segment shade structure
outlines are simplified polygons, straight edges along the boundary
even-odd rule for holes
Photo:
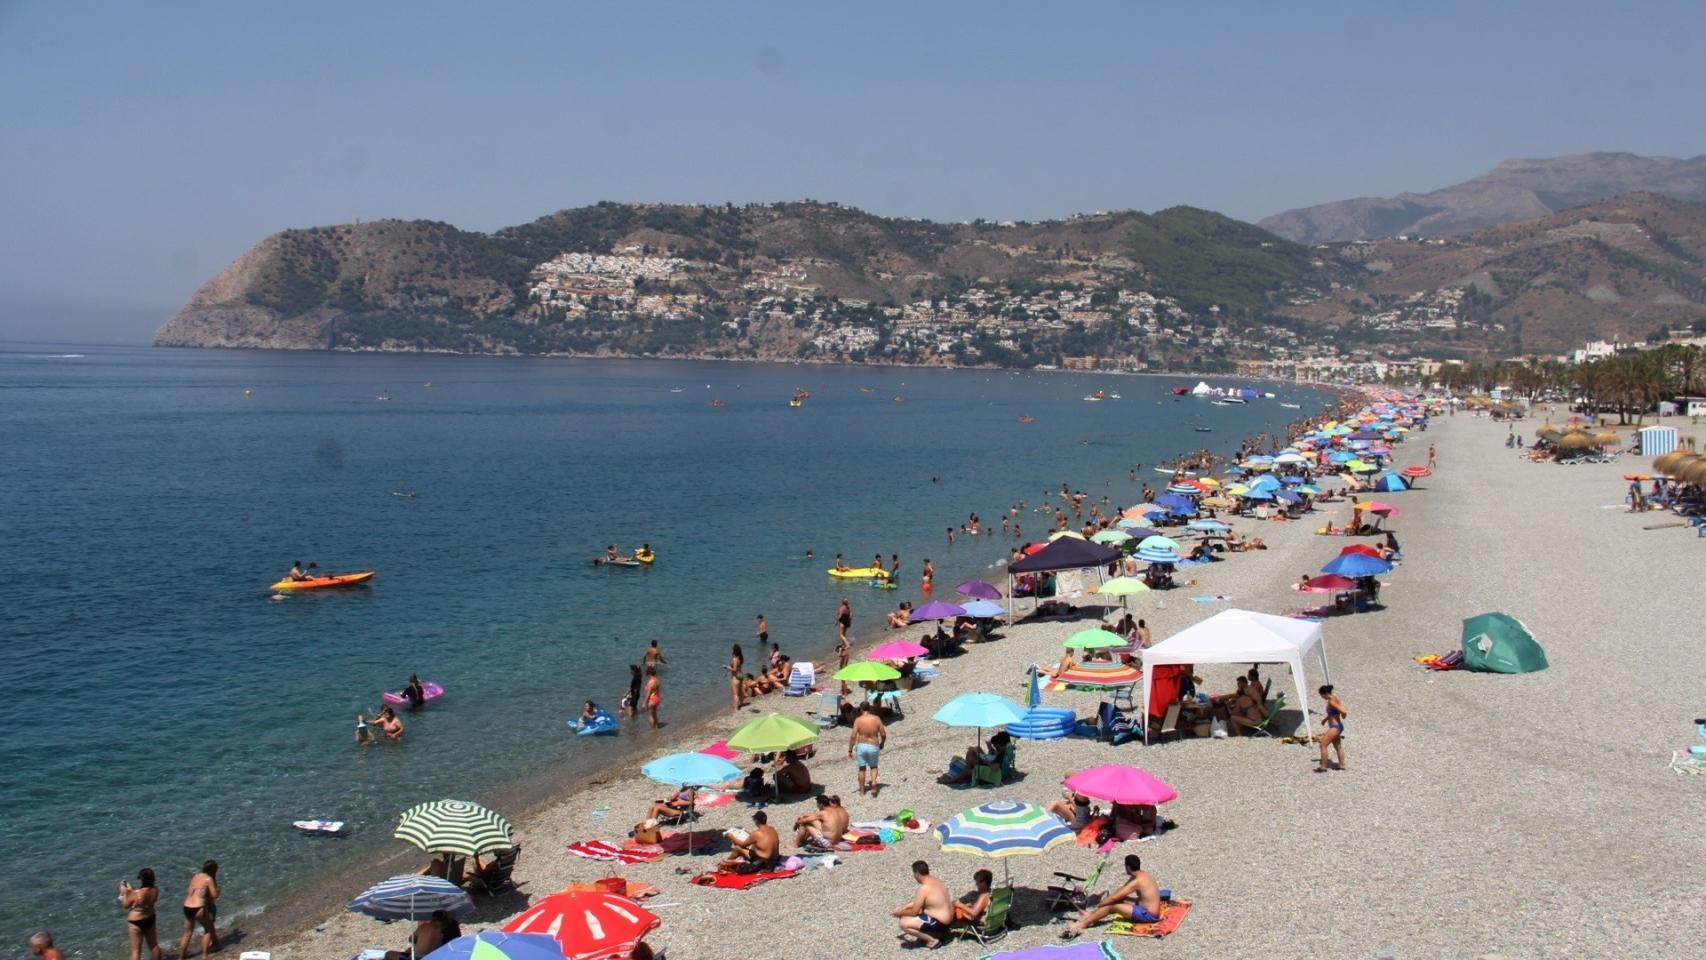
[[[1065,641],[1064,646],[1069,649],[1100,649],[1123,646],[1127,643],[1123,638],[1109,631],[1097,628],[1080,631],[1072,635]]]
[[[1115,529],[1110,529],[1097,532],[1090,538],[1093,542],[1103,544],[1122,543],[1133,539],[1132,535],[1123,530]]]
[[[1384,574],[1392,569],[1391,564],[1384,560],[1359,553],[1346,553],[1338,556],[1323,566],[1322,572],[1351,578]]]
[[[551,895],[534,903],[505,926],[505,932],[546,935],[553,939],[567,960],[599,960],[629,956],[638,941],[661,924],[661,920],[631,899],[608,893],[570,892]]]
[[[773,713],[749,721],[728,738],[727,746],[731,749],[749,753],[769,753],[793,749],[817,741],[820,734],[815,726],[790,716]]]
[[[664,756],[648,763],[641,769],[644,776],[657,782],[680,787],[719,784],[740,778],[742,771],[726,759],[703,753],[678,753]]]
[[[558,942],[550,936],[535,934],[518,934],[499,931],[482,931],[475,934],[451,940],[425,956],[442,960],[562,960],[564,954]],[[602,958],[613,956],[607,952],[590,956]]]
[[[1177,798],[1178,792],[1165,782],[1138,768],[1120,764],[1104,764],[1069,775],[1064,782],[1066,788],[1087,797],[1122,804],[1142,804],[1159,805]]]
[[[1053,532],[1049,535],[1048,539],[1052,541],[1063,538],[1072,538],[1081,540],[1086,539],[1083,534],[1073,530],[1062,530]]]
[[[1042,572],[1103,566],[1119,558],[1122,554],[1117,550],[1080,539],[1064,538],[1055,541],[1033,554],[1011,564],[1008,569],[1011,574]]]
[[[1146,592],[1150,592],[1150,587],[1138,578],[1122,576],[1110,579],[1096,588],[1095,592],[1102,595],[1111,596],[1127,596]]]
[[[1237,609],[1231,609],[1214,615],[1144,650],[1143,702],[1149,703],[1157,665],[1173,664],[1284,663],[1290,667],[1298,695],[1297,709],[1302,710],[1306,732],[1313,734],[1307,711],[1307,685],[1303,663],[1304,656],[1312,649],[1318,652],[1324,680],[1329,679],[1327,659],[1321,624],[1313,622]]]
[[[1154,514],[1163,514],[1167,512],[1166,507],[1153,503],[1146,502],[1129,507],[1121,512],[1122,518],[1135,521],[1141,521]]]
[[[1463,665],[1465,669],[1512,674],[1532,672],[1546,668],[1550,664],[1544,652],[1524,623],[1516,618],[1501,612],[1492,612],[1463,620],[1462,639]]]
[[[928,655],[930,651],[927,647],[910,641],[900,640],[882,644],[872,649],[865,656],[865,660],[884,661],[904,660]]]
[[[1194,520],[1187,524],[1187,529],[1203,533],[1215,533],[1226,532],[1231,528],[1222,521],[1209,519]]]
[[[513,848],[511,825],[504,817],[476,803],[458,800],[442,800],[419,804],[404,812],[394,833],[396,838],[405,840],[428,852],[438,852],[473,856]]]
[[[965,615],[965,609],[959,605],[942,601],[936,601],[914,608],[908,618],[913,622],[919,622],[949,619]]]
[[[1379,501],[1370,501],[1365,504],[1365,508],[1369,513],[1382,516],[1395,516],[1400,512],[1398,507]]]
[[[1057,846],[1074,841],[1073,831],[1058,817],[1037,805],[1012,800],[996,800],[957,814],[940,824],[932,830],[944,852],[964,853],[989,858],[1040,855]]]
[[[1000,600],[1002,595],[998,588],[991,584],[978,580],[973,580],[960,583],[953,588],[959,595],[976,599],[993,600]]]
[[[853,682],[878,682],[897,679],[901,676],[898,670],[878,661],[868,660],[854,663],[837,671],[832,677],[837,680]]]
[[[966,616],[981,619],[993,618],[1001,616],[1006,612],[1003,606],[992,601],[979,599],[962,604]]]
[[[1177,564],[1183,559],[1179,554],[1171,550],[1153,549],[1140,549],[1134,555],[1135,559],[1149,564]]]
[[[465,916],[474,910],[472,899],[464,890],[442,878],[411,874],[391,877],[369,888],[347,904],[346,910],[383,920],[422,920],[430,917],[439,909],[453,917]]]
[[[1141,525],[1136,521],[1121,521],[1121,527],[1135,540],[1140,541],[1148,537],[1160,535],[1159,531],[1153,528]]]
[[[994,727],[1022,721],[1026,715],[1025,709],[998,694],[977,692],[968,692],[956,696],[941,707],[933,716],[934,720],[955,727]]]
[[[1267,501],[1275,499],[1276,495],[1276,491],[1270,488],[1251,488],[1242,494],[1243,499],[1262,501]]]

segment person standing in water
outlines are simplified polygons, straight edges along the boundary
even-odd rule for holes
[[[404,697],[409,701],[411,708],[420,708],[424,703],[426,698],[424,688],[417,675],[412,673],[403,691]]]
[[[838,630],[838,641],[841,646],[847,646],[849,642],[849,636],[852,620],[851,607],[848,598],[844,597],[840,601],[836,619]]]
[[[931,594],[933,587],[933,579],[934,571],[930,560],[927,557],[923,562],[923,567],[921,581],[921,589],[923,594],[927,595]]]
[[[651,730],[656,730],[660,727],[658,712],[661,702],[661,682],[655,666],[646,668],[645,701],[649,716]]]
[[[660,651],[658,640],[654,639],[650,643],[643,656],[643,661],[646,667],[653,667],[668,663]]]
[[[147,944],[152,960],[162,960],[163,953],[157,939],[157,917],[156,908],[159,894],[153,869],[144,868],[138,871],[138,885],[133,887],[127,882],[120,881],[119,889],[121,905],[126,911],[127,930],[129,938],[130,960],[140,960],[142,945]]]
[[[756,615],[756,626],[755,633],[760,649],[768,642],[769,638],[767,623],[763,614],[760,613]]]
[[[630,717],[637,718],[641,705],[641,695],[644,679],[641,666],[637,664],[630,664],[631,675],[626,703]]]
[[[217,883],[218,862],[210,859],[204,862],[200,871],[193,876],[189,882],[183,905],[185,924],[178,951],[178,960],[185,960],[196,926],[200,925],[204,931],[201,936],[202,956],[204,960],[213,949],[217,939],[216,924],[216,902],[221,893]]]

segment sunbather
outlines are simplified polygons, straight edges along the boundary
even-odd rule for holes
[[[653,802],[648,809],[647,818],[655,818],[660,820],[671,821],[687,815],[693,808],[695,793],[692,787],[684,787],[673,797]]]
[[[902,629],[909,626],[912,607],[909,601],[902,601],[898,609],[887,615],[888,626],[892,629]]]
[[[410,937],[410,949],[402,951],[385,951],[384,960],[409,960],[425,956],[452,940],[462,936],[459,925],[442,910],[433,912],[432,916],[420,922]]]
[[[1138,923],[1155,923],[1161,920],[1161,892],[1153,877],[1141,868],[1140,858],[1136,855],[1127,855],[1124,862],[1128,877],[1125,883],[1101,899],[1096,906],[1089,909],[1076,921],[1072,922],[1061,934],[1061,939],[1072,939],[1082,934],[1084,930],[1112,915],[1116,915]]]
[[[784,795],[802,795],[809,794],[813,788],[810,772],[793,749],[784,753],[782,766],[775,771],[774,779],[778,792]]]
[[[1063,789],[1062,797],[1044,804],[1044,808],[1058,817],[1066,823],[1076,832],[1088,825],[1094,814],[1094,809],[1089,798]]]
[[[964,898],[953,903],[953,922],[958,923],[966,923],[977,924],[981,922],[989,907],[992,897],[992,873],[986,869],[979,869],[973,874],[974,888],[969,904]]]
[[[1078,666],[1077,661],[1069,649],[1063,655],[1058,664],[1054,668],[1042,667],[1041,672],[1053,678],[1069,671]]]
[[[751,831],[737,830],[728,831],[725,835],[731,845],[732,855],[717,865],[719,870],[747,873],[751,873],[774,870],[780,862],[780,839],[776,829],[768,825],[766,812],[759,810],[752,814],[754,827]]]
[[[1115,803],[1110,805],[1109,818],[1110,837],[1122,840],[1142,838],[1159,833],[1164,826],[1172,826],[1171,821],[1164,821],[1159,817],[1157,807],[1151,804],[1123,804]]]
[[[798,847],[804,848],[809,846],[821,849],[829,849],[846,838],[849,814],[841,804],[839,796],[820,794],[817,798],[817,812],[799,815],[795,823],[795,842]]]
[[[1222,706],[1226,713],[1225,718],[1233,732],[1250,734],[1266,722],[1267,714],[1259,693],[1251,691],[1248,678],[1240,675],[1237,679],[1237,689],[1228,702]]]

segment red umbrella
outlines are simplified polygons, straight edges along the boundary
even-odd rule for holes
[[[1336,575],[1322,575],[1309,580],[1307,586],[1312,590],[1324,592],[1352,589],[1356,587],[1355,581]]]
[[[1402,469],[1401,473],[1406,477],[1419,478],[1431,476],[1432,471],[1428,468],[1424,466],[1409,466]]]
[[[1366,544],[1355,544],[1346,547],[1341,550],[1339,555],[1342,556],[1348,554],[1360,554],[1372,557],[1378,559],[1384,559],[1380,551]]]
[[[609,960],[628,957],[639,940],[661,924],[661,920],[631,899],[608,893],[566,892],[549,896],[533,904],[504,928],[504,932],[546,934],[556,939],[561,946],[566,960]]]
[[[1047,547],[1048,543],[1034,543],[1024,547],[1021,551],[1023,555],[1028,556],[1032,555]]]

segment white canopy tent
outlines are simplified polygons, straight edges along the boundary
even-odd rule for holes
[[[1307,707],[1309,703],[1302,657],[1313,647],[1318,650],[1325,682],[1330,682],[1322,628],[1320,623],[1236,609],[1214,615],[1144,650],[1143,704],[1150,704],[1153,667],[1166,664],[1284,663],[1289,666],[1297,688],[1299,705],[1303,710],[1306,732],[1312,736]]]

